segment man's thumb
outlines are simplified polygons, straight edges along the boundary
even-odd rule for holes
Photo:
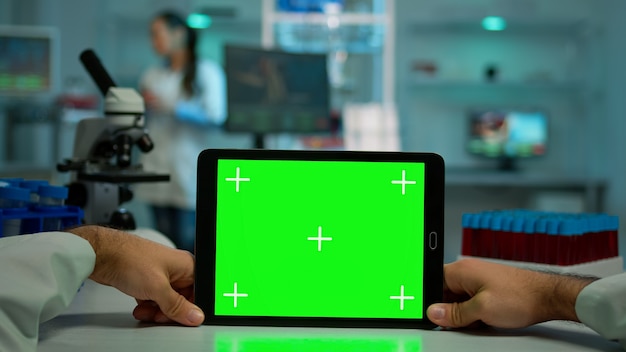
[[[467,326],[480,319],[476,315],[470,301],[466,301],[461,303],[439,303],[431,305],[427,310],[427,316],[432,322],[442,327],[450,327],[455,328]]]
[[[187,326],[197,326],[203,323],[205,316],[201,309],[189,301],[183,296],[173,290],[170,290],[163,300],[156,302],[163,313],[170,319]]]

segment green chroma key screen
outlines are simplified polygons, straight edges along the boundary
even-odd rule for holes
[[[219,316],[246,316],[423,319],[424,192],[425,164],[417,162],[254,160],[218,159],[217,164],[217,186],[215,284],[214,315]]]

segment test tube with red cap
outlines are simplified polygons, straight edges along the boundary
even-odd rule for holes
[[[608,216],[608,224],[607,228],[608,236],[609,258],[616,257],[619,255],[618,237],[619,221],[619,216]]]
[[[480,250],[480,244],[482,240],[482,232],[480,226],[482,214],[474,214],[471,220],[470,226],[473,230],[472,240],[471,245],[471,256],[479,256]]]
[[[499,257],[501,259],[508,260],[512,260],[513,256],[513,243],[512,224],[514,220],[513,216],[507,213],[505,213],[502,218],[502,229],[501,234],[497,240]]]
[[[462,255],[467,256],[472,255],[472,245],[474,238],[474,230],[471,226],[472,220],[475,214],[468,213],[462,215],[462,232],[463,230],[462,237]]]
[[[498,242],[503,235],[502,228],[503,219],[503,215],[500,211],[492,215],[491,224],[491,230],[493,238],[492,242],[491,251],[491,258],[500,258],[500,250]]]
[[[482,214],[480,221],[480,231],[481,235],[480,237],[479,256],[488,258],[492,256],[492,249],[495,240],[493,232],[491,228],[491,221],[493,216],[491,212],[487,212]]]
[[[526,243],[525,239],[526,235],[524,232],[524,225],[526,220],[523,214],[519,213],[514,219],[511,226],[512,246],[512,260],[517,261],[523,261],[526,251]]]
[[[577,237],[581,237],[583,233],[585,220],[571,217],[559,221],[559,229],[557,239],[558,242],[557,247],[557,251],[556,264],[561,266],[572,265],[575,261],[576,256],[575,253],[576,246],[574,245]]]
[[[547,264],[556,265],[558,261],[559,243],[559,226],[561,219],[555,217],[547,219],[547,225],[546,229],[547,237],[545,252],[545,263]]]
[[[605,222],[606,216],[603,214],[594,214],[589,216],[588,223],[588,230],[582,235],[580,240],[577,244],[577,249],[579,257],[577,261],[582,263],[597,260],[603,258],[608,251],[608,233],[605,232]]]
[[[537,219],[536,215],[531,215],[525,219],[523,231],[525,236],[524,235],[525,247],[525,251],[521,260],[528,262],[536,262],[535,253],[535,243],[537,239],[536,227]]]
[[[547,229],[548,217],[544,215],[545,216],[538,217],[535,224],[535,228],[533,248],[533,261],[537,263],[546,263],[547,261],[546,257],[547,253],[548,240]]]

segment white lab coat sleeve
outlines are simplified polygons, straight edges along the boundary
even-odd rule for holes
[[[224,70],[217,64],[210,61],[202,61],[198,66],[196,78],[199,89],[199,93],[194,95],[192,98],[179,100],[174,107],[174,113],[179,120],[195,124],[199,126],[218,126],[224,123],[226,116],[226,86]]]
[[[85,240],[75,235],[61,232],[50,232],[37,234],[0,238],[0,351],[35,351],[37,345],[39,324],[58,315],[69,305],[83,282],[92,273],[95,263],[95,254],[90,244]]]
[[[626,348],[626,273],[608,277],[595,281],[583,289],[577,297],[575,309],[579,320],[606,338],[613,340],[619,340],[625,350]]]
[[[224,70],[216,63],[211,61],[204,61],[198,66],[197,79],[200,81],[202,97],[201,95],[202,104],[211,123],[216,125],[220,125],[224,123],[227,114],[226,81]]]

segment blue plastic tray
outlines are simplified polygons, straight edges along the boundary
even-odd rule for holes
[[[20,234],[29,234],[43,232],[43,227],[44,219],[59,219],[61,222],[61,229],[63,229],[81,224],[83,219],[84,214],[81,208],[74,206],[64,206],[57,209],[49,209],[44,210],[38,207],[26,208],[20,211],[10,210],[0,210],[0,224],[4,225],[4,221],[17,219],[21,220]],[[0,226],[0,237],[4,237],[3,226]]]

